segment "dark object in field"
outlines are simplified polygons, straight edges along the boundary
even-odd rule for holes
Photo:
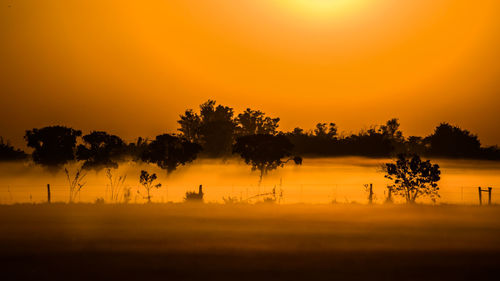
[[[180,116],[181,119],[177,122],[182,126],[179,129],[188,140],[201,144],[204,154],[209,157],[220,157],[229,155],[231,151],[231,146],[234,140],[236,127],[236,123],[233,117],[234,113],[233,108],[221,105],[216,105],[216,100],[209,100],[200,106],[200,114],[194,112],[190,109],[185,111],[185,114]]]
[[[439,188],[437,183],[440,179],[440,172],[438,164],[431,164],[430,160],[424,161],[417,155],[408,156],[404,154],[400,154],[394,163],[388,163],[384,166],[386,173],[385,177],[393,181],[395,183],[391,187],[392,192],[396,195],[402,196],[406,199],[407,203],[414,203],[418,197],[425,196],[430,197],[434,202],[439,196]]]
[[[167,170],[167,173],[171,173],[180,165],[184,165],[196,159],[198,154],[202,149],[200,145],[192,142],[183,137],[167,134],[156,136],[155,140],[148,144],[142,155],[142,159],[144,162],[156,164],[161,168]]]
[[[156,174],[154,173],[150,175],[147,171],[143,170],[141,170],[140,181],[141,185],[143,185],[146,190],[147,194],[144,198],[147,199],[147,203],[151,203],[151,199],[152,197],[150,194],[151,189],[155,188],[158,189],[161,187],[161,183],[155,184],[153,183],[157,178]],[[140,193],[139,190],[138,193]]]
[[[284,158],[290,157],[292,154],[293,145],[287,137],[281,134],[277,135],[261,134],[254,135],[251,135],[239,137],[233,147],[233,153],[239,154],[244,159],[246,163],[251,165],[253,170],[260,170],[259,184],[261,182],[263,177],[268,171],[276,169],[279,167],[283,167],[284,164],[291,160],[298,165],[302,164],[302,158],[298,156],[293,157],[286,160],[281,160]]]
[[[203,193],[202,189],[202,185],[199,185],[199,190],[198,192],[194,192],[190,191],[186,192],[185,199],[186,202],[203,202],[204,193]]]
[[[23,160],[27,158],[28,156],[25,152],[19,149],[15,149],[8,141],[4,143],[4,139],[0,136],[0,161],[8,161]]]
[[[87,183],[83,181],[86,176],[86,171],[84,171],[81,167],[76,170],[74,176],[70,175],[70,173],[66,167],[64,170],[68,181],[69,189],[69,203],[73,203],[79,194],[81,190],[86,184]]]
[[[75,159],[76,145],[77,137],[81,136],[82,131],[62,126],[50,126],[39,129],[35,128],[31,130],[26,130],[25,138],[28,146],[34,149],[32,156],[34,162],[48,168],[53,171],[58,171],[65,164]]]
[[[479,205],[482,205],[482,192],[488,192],[488,205],[491,205],[491,201],[492,187],[488,187],[487,189],[483,189],[480,187],[478,187],[479,195]]]
[[[118,168],[118,162],[125,156],[126,150],[126,146],[122,139],[115,135],[111,135],[105,132],[99,131],[94,131],[82,137],[85,144],[78,145],[76,155],[78,160],[84,161],[83,166],[84,169],[93,169],[98,171],[104,168]]]

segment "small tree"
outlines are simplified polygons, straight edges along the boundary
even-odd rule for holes
[[[439,196],[439,188],[437,183],[440,179],[440,172],[438,164],[431,164],[430,160],[424,161],[417,155],[408,156],[404,154],[400,154],[394,163],[386,163],[384,168],[386,172],[385,177],[393,181],[395,183],[390,187],[393,194],[404,197],[407,203],[415,203],[416,199],[422,196],[429,196],[434,202]]]
[[[143,185],[146,190],[147,194],[148,195],[143,198],[147,199],[148,203],[151,203],[151,197],[150,193],[151,189],[155,188],[158,189],[161,187],[161,183],[155,184],[153,183],[157,178],[156,174],[154,173],[150,175],[147,171],[143,170],[141,170],[140,181],[141,185]]]
[[[259,185],[262,181],[262,178],[268,171],[282,167],[289,161],[292,160],[299,165],[302,163],[302,158],[297,156],[291,157],[293,145],[285,135],[274,135],[258,134],[256,135],[251,135],[239,137],[233,147],[233,153],[237,153],[244,159],[246,163],[251,165],[253,170],[259,170],[260,172]],[[288,157],[290,159],[284,160],[282,159]]]

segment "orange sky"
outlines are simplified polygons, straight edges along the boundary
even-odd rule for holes
[[[355,131],[394,117],[400,118],[405,135],[428,135],[440,121],[449,121],[476,132],[486,145],[500,143],[500,128],[497,108],[500,104],[500,0],[237,0],[99,1],[48,0],[42,1],[0,0],[0,135],[20,143],[25,129],[53,124],[64,124],[85,130],[95,129],[109,131],[130,139],[140,135],[149,136],[175,130],[177,117],[186,108],[193,108],[210,98],[239,110],[251,107],[282,118],[281,127],[286,130],[298,126],[310,129],[319,121],[336,122],[342,131]]]

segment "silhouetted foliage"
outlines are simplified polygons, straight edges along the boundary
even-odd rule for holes
[[[268,117],[262,112],[258,110],[253,110],[248,108],[242,113],[240,113],[236,119],[237,127],[237,135],[241,136],[259,134],[269,134],[273,135],[277,134],[277,129],[279,126],[278,124],[281,118],[274,118]]]
[[[199,203],[203,202],[204,194],[202,189],[202,185],[200,185],[199,188],[198,192],[196,192],[190,191],[186,192],[184,200],[186,201],[184,202],[192,202]]]
[[[139,137],[135,143],[129,143],[126,148],[127,152],[126,154],[131,157],[133,161],[137,162],[142,161],[143,156],[144,154],[148,149],[148,139],[145,139],[141,137]]]
[[[426,142],[422,137],[416,136],[410,136],[405,142],[404,144],[406,148],[405,151],[407,153],[413,153],[418,155],[422,155],[426,153],[427,151],[427,146],[428,146]]]
[[[200,116],[196,113],[195,114],[191,108],[185,111],[184,115],[180,115],[180,120],[176,121],[182,126],[178,129],[182,134],[185,138],[192,142],[200,142],[201,138],[200,132],[202,123]]]
[[[176,169],[179,165],[184,165],[189,162],[191,162],[197,158],[197,154],[202,150],[201,146],[182,137],[168,134],[158,135],[151,143],[149,143],[142,156],[142,161],[155,164],[161,168],[167,170],[167,173],[170,173]]]
[[[28,156],[25,152],[19,149],[16,149],[12,146],[11,146],[9,142],[4,142],[3,138],[1,136],[0,139],[0,161],[12,161],[23,160],[27,158]]]
[[[295,128],[293,131],[286,134],[287,136],[294,145],[294,152],[301,155],[320,156],[335,156],[354,155],[374,157],[389,157],[394,151],[395,144],[399,140],[395,140],[387,124],[379,128],[375,127],[359,133],[343,137],[338,136],[337,132],[338,130],[335,123],[330,123],[327,127],[327,123],[318,123],[313,132],[306,133],[302,128]]]
[[[337,127],[335,123],[329,123],[328,127],[327,123],[317,123],[316,127],[314,131],[314,136],[325,139],[333,139],[336,137],[337,133]]]
[[[430,145],[430,154],[436,156],[459,158],[468,157],[479,157],[481,149],[480,141],[478,140],[477,136],[470,133],[469,131],[460,129],[460,128],[446,123],[442,123],[436,128],[434,133],[426,138],[426,140]]]
[[[284,161],[283,158],[291,157],[292,153],[293,145],[285,135],[274,135],[259,134],[255,135],[251,135],[239,137],[236,142],[233,148],[233,153],[237,153],[244,159],[246,163],[251,165],[253,170],[260,170],[260,178],[259,183],[261,182],[263,177],[269,171],[281,167],[290,160],[292,160],[297,164],[302,164],[302,158],[297,156]]]
[[[430,160],[424,161],[417,155],[408,156],[404,154],[400,154],[394,163],[389,163],[385,164],[386,177],[395,183],[390,187],[394,195],[398,195],[404,197],[408,203],[415,203],[416,199],[422,196],[429,196],[434,202],[439,196],[439,188],[437,183],[440,179],[440,172],[438,164],[431,164]]]
[[[75,159],[75,154],[77,137],[81,136],[81,131],[62,126],[50,126],[38,129],[27,130],[25,136],[28,146],[34,149],[32,156],[34,162],[43,166],[47,167],[52,170],[59,170],[62,166],[70,161]]]
[[[77,159],[84,161],[83,166],[84,169],[93,169],[98,171],[104,168],[118,168],[118,161],[123,159],[126,150],[126,146],[122,139],[117,136],[108,134],[106,132],[94,131],[93,132],[84,136],[83,137],[84,144],[79,145],[77,148]]]
[[[70,175],[70,172],[65,167],[64,171],[66,175],[69,187],[69,203],[73,203],[76,198],[79,194],[81,190],[86,184],[86,182],[82,181],[86,178],[86,173],[81,167],[76,170],[74,175]]]
[[[106,134],[105,132],[93,132],[83,137],[83,144],[78,146],[77,159],[85,161],[84,169],[116,168],[121,160],[126,156],[130,156],[134,161],[143,161],[157,164],[169,172],[173,171],[178,165],[174,159],[179,158],[181,165],[187,162],[200,152],[202,157],[226,157],[231,155],[232,148],[238,137],[254,135],[285,135],[293,145],[292,154],[323,157],[338,156],[391,157],[402,153],[412,153],[432,157],[500,160],[500,149],[496,146],[482,147],[478,137],[467,130],[445,123],[440,124],[431,135],[426,137],[412,136],[405,138],[400,128],[400,124],[397,118],[390,119],[384,125],[375,125],[367,129],[351,134],[340,133],[335,123],[317,123],[313,129],[307,130],[298,127],[287,133],[278,131],[280,119],[267,116],[261,111],[248,108],[236,116],[231,107],[216,104],[212,99],[200,105],[199,113],[189,109],[181,115],[179,121],[182,143],[192,143],[193,145],[181,148],[180,156],[166,157],[167,143],[180,141],[169,140],[167,136],[162,140],[150,141],[139,137],[136,142],[125,145],[119,137]],[[75,159],[75,147],[77,138],[81,135],[80,131],[60,126],[55,126],[27,131],[25,137],[29,146],[35,149],[32,155],[34,162],[54,170],[60,169],[67,162]],[[2,142],[0,146],[0,159],[22,159],[26,154]],[[202,150],[197,149],[194,143],[200,145]],[[172,138],[178,137],[170,134]]]
[[[209,100],[200,106],[200,114],[195,113],[191,110],[187,110],[178,122],[181,127],[179,129],[185,137],[191,141],[198,143],[202,145],[204,154],[209,157],[217,157],[229,155],[231,151],[231,146],[234,140],[236,127],[236,123],[233,117],[234,113],[232,108],[226,106],[218,105],[216,107],[216,101],[212,100]]]
[[[151,202],[152,195],[151,197],[150,192],[153,188],[159,189],[162,186],[161,183],[155,184],[154,182],[157,178],[156,173],[150,174],[145,170],[141,170],[140,179],[140,184],[145,188],[146,192],[146,196],[144,196],[144,200],[146,198],[148,203],[152,203]],[[138,193],[140,193],[139,190]]]

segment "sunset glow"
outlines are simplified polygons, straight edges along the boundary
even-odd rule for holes
[[[403,129],[409,134],[427,135],[439,122],[448,121],[474,130],[487,145],[500,142],[497,123],[487,121],[496,118],[496,105],[500,103],[498,92],[500,35],[499,1],[485,0],[474,2],[458,0],[431,1],[367,0],[250,0],[152,1],[144,2],[122,1],[52,1],[15,1],[0,8],[1,59],[0,80],[4,94],[0,112],[0,128],[8,138],[19,143],[24,128],[40,126],[64,120],[69,124],[84,128],[110,129],[129,138],[176,130],[176,117],[186,108],[193,107],[210,98],[239,110],[250,107],[281,117],[281,128],[285,130],[298,126],[308,129],[321,120],[330,120],[338,124],[342,131],[349,132],[395,117],[400,118]],[[59,106],[77,102],[79,107],[71,109]],[[14,118],[19,129],[9,126]],[[41,100],[51,101],[40,108]],[[429,115],[421,115],[423,106]],[[22,112],[13,109],[20,107],[26,109]]]
[[[103,280],[138,281],[163,280],[267,281],[340,280],[399,281],[500,280],[500,0],[0,0],[0,280],[74,281]]]

